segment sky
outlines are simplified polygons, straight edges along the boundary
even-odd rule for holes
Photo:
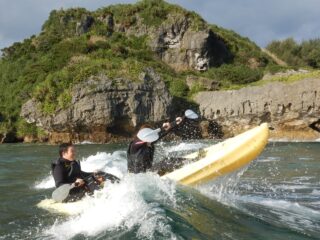
[[[169,2],[178,4],[189,10],[192,10],[200,14],[206,21],[228,29],[232,29],[243,36],[248,37],[262,47],[264,47],[273,40],[279,40],[292,37],[297,41],[320,37],[320,0],[166,0]],[[9,46],[15,42],[22,40],[40,32],[42,24],[48,17],[51,10],[56,9],[74,7],[84,7],[91,11],[111,4],[122,3],[134,3],[137,1],[131,0],[0,0],[0,49]]]

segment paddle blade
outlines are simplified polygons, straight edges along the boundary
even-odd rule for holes
[[[138,132],[137,136],[141,141],[146,142],[150,142],[150,143],[155,141],[159,139],[159,135],[157,130],[155,130],[148,128],[144,128],[142,129]]]
[[[187,117],[189,119],[198,119],[198,115],[193,111],[189,109],[185,111],[185,117]]]
[[[74,186],[74,184],[66,184],[62,185],[55,190],[53,191],[52,195],[52,199],[57,202],[63,202],[68,196],[70,191]]]

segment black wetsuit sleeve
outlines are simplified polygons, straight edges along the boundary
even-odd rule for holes
[[[62,165],[56,165],[54,169],[53,170],[53,175],[55,182],[56,187],[59,187],[65,183],[66,183],[66,179],[67,181],[65,174],[64,169]]]
[[[166,136],[168,133],[176,128],[177,128],[178,125],[176,124],[169,129],[170,130],[164,130],[162,127],[161,130],[159,133],[159,139],[154,142],[153,143],[153,144],[157,142]],[[180,123],[179,125],[181,125]]]
[[[84,179],[85,178],[92,176],[94,174],[91,172],[87,172],[81,171],[81,175]]]
[[[169,133],[171,129],[167,131],[163,129],[161,129],[161,132],[159,134],[159,139],[156,141],[158,141],[164,137]]]

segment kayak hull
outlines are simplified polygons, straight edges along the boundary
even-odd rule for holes
[[[210,147],[204,149],[204,156],[199,160],[186,165],[181,168],[163,176],[163,178],[167,178],[178,182],[185,185],[196,186],[207,182],[217,177],[230,173],[239,169],[253,161],[263,150],[268,142],[269,132],[268,125],[265,123],[241,134]],[[192,159],[198,156],[198,152],[195,152],[184,157]]]

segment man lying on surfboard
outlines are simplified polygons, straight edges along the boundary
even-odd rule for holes
[[[80,200],[86,193],[93,193],[93,191],[99,189],[99,185],[103,184],[106,179],[113,181],[118,181],[118,178],[110,174],[102,172],[85,172],[81,170],[80,162],[75,160],[75,150],[74,146],[70,143],[64,143],[59,146],[59,159],[52,162],[51,166],[52,170],[52,174],[54,178],[55,182],[56,190],[60,188],[68,187],[68,194],[65,199],[63,199],[64,202]]]
[[[184,164],[185,159],[177,158],[167,158],[158,163],[153,164],[153,159],[155,148],[155,143],[168,134],[168,132],[175,128],[176,126],[180,125],[187,119],[197,119],[199,116],[190,110],[187,110],[184,117],[178,117],[171,123],[167,122],[163,123],[162,128],[156,129],[152,129],[150,125],[143,125],[140,129],[134,140],[130,142],[127,152],[127,161],[128,171],[131,173],[143,173],[149,171],[156,172],[160,175],[164,175],[165,173],[170,172],[180,167]]]

